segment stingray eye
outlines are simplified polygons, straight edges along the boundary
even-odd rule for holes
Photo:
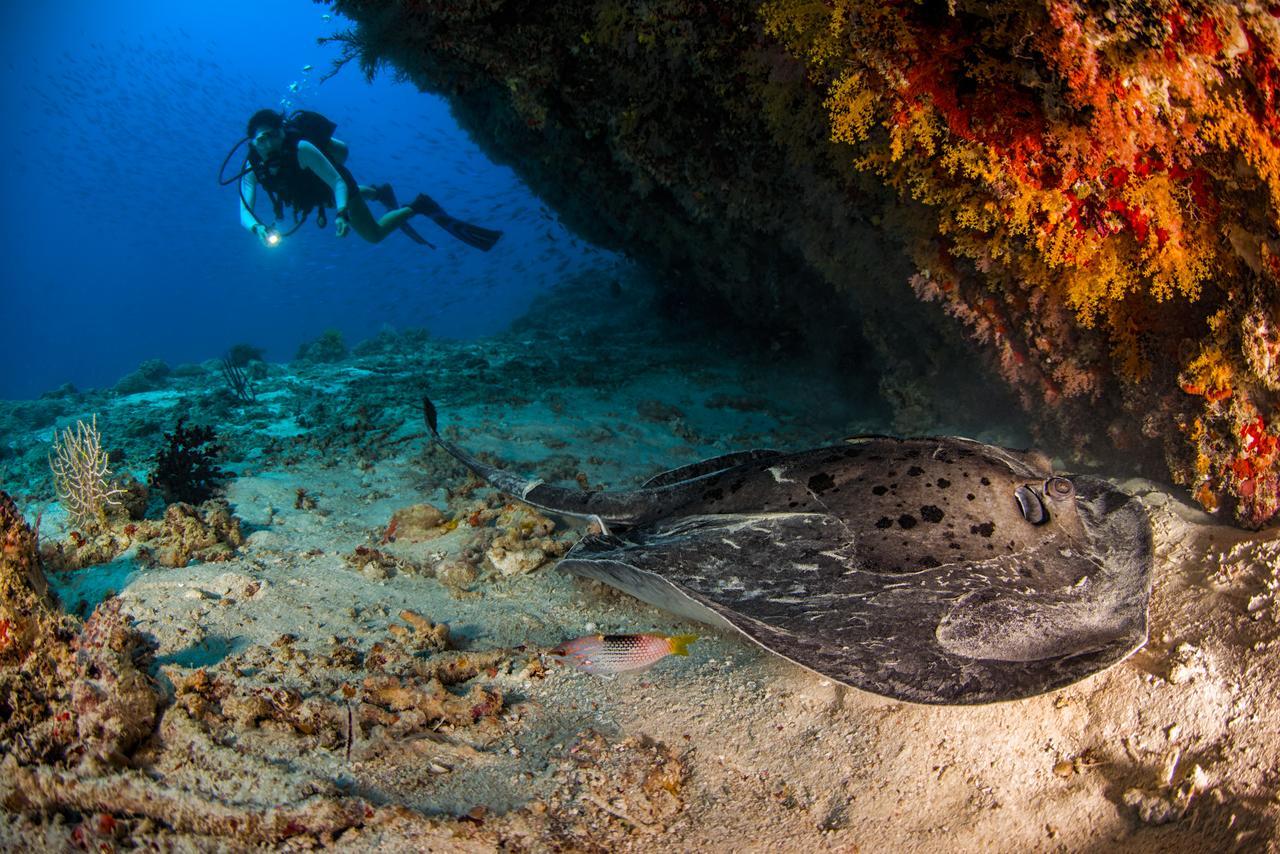
[[[1045,482],[1044,487],[1044,494],[1048,497],[1055,500],[1065,500],[1073,497],[1075,492],[1073,483],[1069,479],[1062,477],[1052,477]]]
[[[1018,487],[1015,491],[1015,497],[1025,520],[1034,525],[1042,524],[1048,520],[1048,514],[1038,495],[1031,489],[1024,485]]]

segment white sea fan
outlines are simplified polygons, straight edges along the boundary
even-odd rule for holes
[[[95,414],[89,426],[78,420],[75,432],[66,427],[60,439],[55,430],[53,441],[53,453],[49,459],[58,498],[74,522],[83,528],[105,527],[107,508],[121,504],[117,497],[127,491],[114,486],[110,483],[109,454],[102,450]]]

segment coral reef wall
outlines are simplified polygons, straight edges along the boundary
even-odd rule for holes
[[[981,395],[956,395],[997,375],[1020,401],[1045,439],[1087,458],[1124,457],[1189,487],[1200,502],[1254,528],[1276,515],[1280,488],[1280,4],[1205,2],[885,2],[788,0],[521,3],[498,0],[404,0],[388,3],[338,1],[337,9],[358,23],[347,44],[368,72],[387,63],[413,82],[450,98],[460,119],[493,156],[512,165],[575,229],[660,269],[673,294],[715,295],[746,329],[776,338],[786,329],[817,348],[858,358],[873,369],[904,430]],[[956,359],[966,346],[982,359]]]

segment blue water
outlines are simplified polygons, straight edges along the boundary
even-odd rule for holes
[[[340,51],[316,40],[346,28],[348,22],[311,0],[230,1],[213,4],[132,0],[61,0],[47,4],[13,4],[0,35],[5,60],[0,151],[8,202],[0,211],[4,272],[0,287],[5,353],[0,362],[0,398],[29,398],[68,382],[82,388],[109,386],[144,360],[158,357],[172,364],[213,358],[242,341],[264,348],[269,360],[290,360],[300,344],[333,327],[352,345],[384,328],[426,327],[436,336],[468,338],[500,331],[545,289],[581,270],[614,263],[614,258],[574,239],[506,167],[489,162],[452,120],[446,102],[382,73],[370,84],[354,62],[326,82],[318,82]],[[217,186],[216,171],[253,111],[261,107],[317,109],[339,123],[336,136],[351,145],[350,167],[360,183],[392,182],[403,202],[426,190],[457,217],[507,232],[490,254],[472,250],[421,218],[414,224],[438,249],[423,248],[397,233],[375,247],[352,235],[342,241],[309,223],[281,246],[267,250],[239,226],[237,189]]]

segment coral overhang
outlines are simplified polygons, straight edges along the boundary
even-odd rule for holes
[[[349,40],[368,70],[388,61],[422,87],[445,93],[468,128],[496,157],[510,163],[580,232],[659,266],[681,289],[719,290],[744,319],[791,327],[820,347],[850,346],[876,355],[882,390],[901,407],[928,397],[937,410],[955,360],[922,352],[955,352],[961,330],[1020,399],[1045,439],[1097,457],[1109,450],[1166,470],[1204,504],[1254,528],[1276,516],[1280,487],[1280,5],[1215,2],[897,2],[782,0],[746,3],[669,0],[519,4],[497,0],[408,0],[380,3],[338,1],[335,7],[359,23]],[[836,305],[855,320],[833,325]]]

